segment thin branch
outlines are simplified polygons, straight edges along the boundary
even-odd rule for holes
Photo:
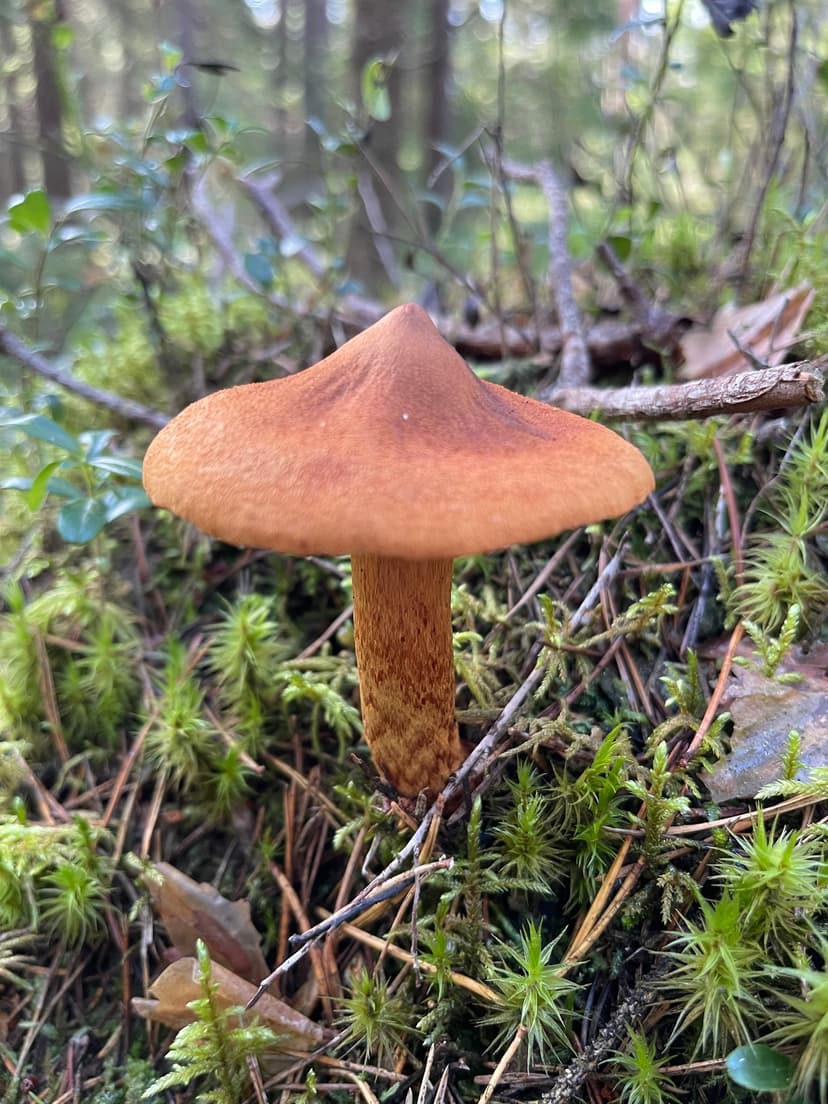
[[[295,253],[317,279],[323,279],[330,274],[330,267],[311,245],[305,241],[297,229],[287,209],[274,192],[274,188],[280,178],[279,174],[272,174],[261,180],[250,174],[238,177],[238,183],[259,210],[264,220],[274,237],[281,241],[290,238],[302,243]]]
[[[193,172],[190,199],[193,212],[210,238],[217,252],[239,284],[255,295],[262,297],[275,306],[281,309],[290,309],[290,305],[286,299],[271,292],[264,293],[261,287],[247,272],[243,260],[234,243],[231,232],[211,202],[208,192],[207,179],[205,175],[198,176]]]
[[[568,246],[568,204],[566,192],[550,161],[544,160],[533,166],[526,166],[511,162],[503,162],[503,171],[513,179],[526,182],[536,182],[541,189],[548,205],[548,285],[555,304],[561,331],[562,352],[558,383],[562,387],[574,387],[587,384],[592,374],[590,357],[585,332],[572,287],[572,264]]]
[[[721,414],[734,414],[796,408],[821,401],[823,397],[823,378],[819,370],[821,361],[813,364],[804,362],[717,378],[693,381],[685,384],[607,389],[588,387],[550,390],[539,396],[568,411],[586,416],[598,412],[603,418],[648,419],[670,418],[675,419],[701,418]]]
[[[771,133],[771,142],[764,171],[754,202],[750,221],[744,235],[741,251],[741,262],[739,270],[740,287],[744,286],[748,278],[750,261],[759,225],[765,211],[765,205],[768,193],[777,171],[786,136],[796,89],[796,60],[798,41],[798,18],[794,3],[790,0],[787,5],[790,22],[786,77],[781,101],[774,105]]]
[[[479,1099],[478,1104],[489,1104],[500,1082],[528,1033],[527,1027],[521,1023],[509,1045],[504,1052],[482,1094]]]
[[[682,320],[653,302],[632,279],[609,243],[601,242],[597,247],[597,254],[605,264],[618,285],[619,291],[644,335],[658,350],[672,352],[677,348],[682,326]]]
[[[664,959],[645,976],[640,979],[635,987],[620,1003],[608,1021],[601,1028],[593,1039],[558,1077],[549,1091],[543,1093],[528,1104],[563,1104],[576,1098],[587,1079],[598,1071],[627,1033],[631,1025],[639,1021],[652,1006],[662,977],[666,974],[668,960]]]
[[[93,403],[103,407],[126,419],[143,423],[159,430],[168,423],[169,417],[132,400],[121,397],[113,393],[93,386],[72,376],[69,372],[57,367],[43,356],[30,348],[26,343],[3,327],[0,327],[0,352],[16,360],[26,368]]]

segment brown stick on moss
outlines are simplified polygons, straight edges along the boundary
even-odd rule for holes
[[[722,414],[731,414],[788,409],[807,405],[821,401],[823,397],[823,379],[819,370],[823,365],[822,357],[818,363],[804,362],[737,374],[717,379],[706,379],[679,384],[632,387],[617,389],[586,388],[554,389],[548,394],[548,400],[558,407],[582,415],[598,412],[605,418],[650,419],[674,419],[699,418]]]
[[[422,790],[437,792],[460,763],[461,755],[454,701],[455,693],[450,599],[453,561],[449,559],[411,560],[366,554],[352,556],[355,644],[360,681],[364,730],[375,764],[386,779],[403,795],[415,796]]]

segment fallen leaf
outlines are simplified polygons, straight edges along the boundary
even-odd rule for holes
[[[783,684],[751,668],[734,667],[734,675],[722,700],[722,706],[730,711],[734,725],[730,752],[719,761],[704,779],[714,801],[720,804],[735,798],[752,798],[764,786],[779,780],[783,757],[790,732],[795,729],[800,735],[803,768],[797,776],[804,781],[815,767],[828,767],[828,680],[823,673],[811,668],[798,684]]]
[[[717,311],[710,328],[689,330],[681,339],[680,344],[685,362],[680,371],[680,378],[687,380],[724,376],[750,370],[754,366],[736,345],[730,335],[734,334],[743,348],[770,368],[780,364],[795,341],[814,298],[814,292],[809,284],[803,283],[797,287],[771,296],[763,301],[737,308],[730,304]]]
[[[167,967],[149,988],[149,998],[132,998],[132,1009],[146,1019],[164,1024],[177,1030],[196,1019],[188,1004],[203,997],[198,962],[193,956],[178,960]],[[251,1010],[242,1014],[243,1020],[262,1022],[285,1040],[278,1048],[307,1051],[324,1045],[333,1034],[322,1026],[313,1022],[282,1001],[265,993]],[[211,966],[212,980],[216,987],[215,1000],[221,1009],[246,1006],[257,990],[255,986],[214,961]]]
[[[147,879],[148,890],[175,948],[181,955],[193,955],[199,938],[207,945],[212,961],[227,967],[240,977],[256,983],[270,972],[261,950],[259,935],[251,920],[249,902],[242,900],[231,902],[208,883],[197,883],[169,863],[158,863],[152,868],[160,877]]]

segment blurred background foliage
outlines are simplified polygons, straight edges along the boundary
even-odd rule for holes
[[[718,38],[701,3],[599,1],[586,9],[558,3],[440,0],[390,4],[375,0],[292,0],[222,4],[7,0],[0,11],[3,63],[0,87],[0,200],[44,188],[50,207],[4,224],[0,272],[5,312],[25,321],[55,348],[100,334],[100,312],[119,294],[157,293],[176,274],[182,301],[171,310],[202,354],[214,351],[222,326],[184,274],[191,270],[219,285],[227,259],[205,257],[204,203],[189,210],[185,198],[197,188],[241,256],[253,290],[301,294],[310,273],[330,297],[349,290],[386,298],[434,296],[456,309],[474,287],[492,299],[496,262],[506,269],[496,299],[510,307],[525,306],[513,267],[519,262],[537,279],[545,269],[546,213],[537,188],[507,183],[500,159],[555,159],[572,188],[572,247],[581,259],[607,234],[622,235],[665,295],[687,294],[688,282],[709,309],[731,280],[748,278],[741,262],[712,280],[709,273],[742,243],[754,217],[790,217],[789,239],[820,214],[825,188],[825,21],[820,2],[767,4],[730,38]],[[242,180],[274,186],[293,231],[270,234]],[[305,246],[315,252],[319,268],[290,264]],[[124,316],[109,319],[109,332],[127,327]],[[791,256],[766,258],[778,271]],[[126,342],[140,356],[140,332]]]

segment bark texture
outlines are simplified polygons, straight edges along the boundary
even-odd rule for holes
[[[52,9],[41,10],[36,4],[30,4],[30,19],[35,77],[35,102],[45,189],[52,198],[68,198],[71,194],[71,183],[69,163],[63,144],[63,110],[56,52],[52,42],[52,36],[55,25],[63,19],[62,5],[56,2]]]

